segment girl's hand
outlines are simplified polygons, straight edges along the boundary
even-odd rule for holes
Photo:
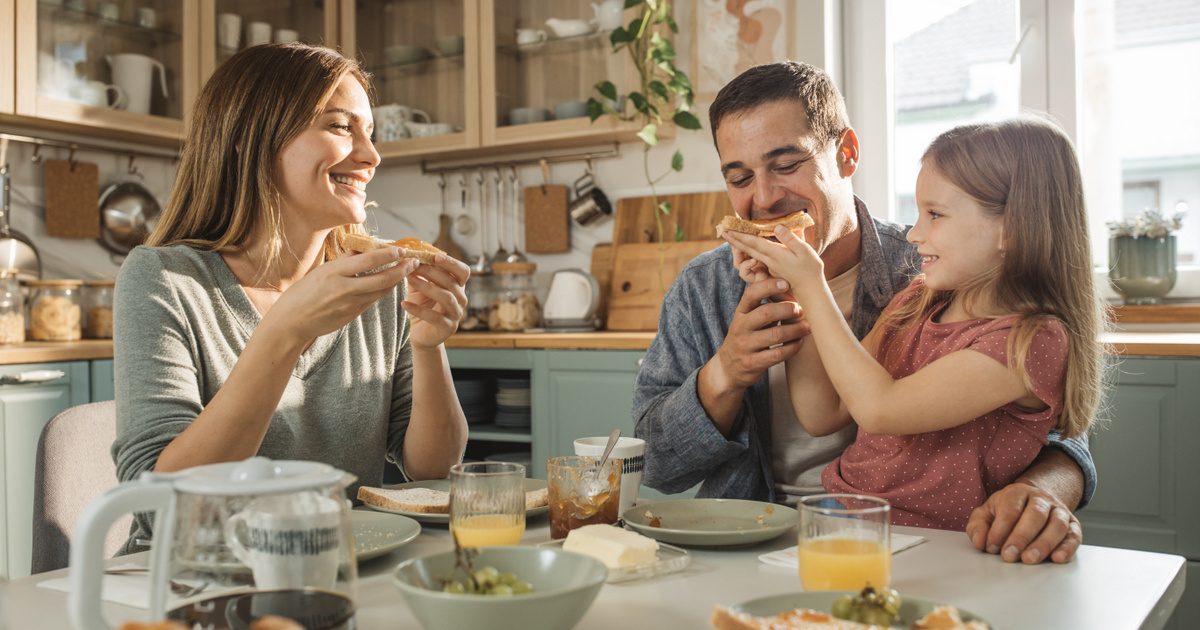
[[[418,261],[400,258],[402,249],[388,247],[360,254],[345,254],[337,259],[318,266],[281,294],[277,301],[273,304],[260,325],[279,327],[301,343],[306,344],[317,337],[337,330],[356,317],[401,282],[417,268]],[[395,263],[393,267],[374,273],[367,273],[389,263]]]
[[[776,227],[775,236],[780,243],[774,243],[764,238],[733,232],[725,232],[725,238],[738,251],[765,266],[771,275],[788,281],[793,294],[800,297],[820,288],[824,281],[823,262],[813,249],[802,238],[783,226]],[[754,269],[744,262],[739,267],[740,274],[744,265],[749,273],[753,273]]]
[[[444,254],[438,254],[433,265],[422,264],[412,273],[408,275],[409,287],[407,298],[401,305],[409,315],[411,324],[410,341],[416,348],[432,348],[440,345],[457,330],[466,312],[467,301],[465,293],[465,284],[471,273],[467,265]]]

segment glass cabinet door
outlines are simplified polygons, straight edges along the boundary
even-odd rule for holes
[[[356,51],[373,78],[375,91],[374,121],[376,146],[384,157],[418,158],[445,151],[476,147],[479,143],[478,0],[346,0],[342,6],[343,49]]]
[[[609,41],[611,27],[624,23],[623,2],[609,0],[487,0],[491,10],[484,13],[492,20],[485,29],[491,49],[484,75],[494,83],[483,85],[487,100],[484,112],[485,142],[502,145],[526,143],[535,138],[577,136],[584,140],[611,133],[620,126],[605,117],[592,125],[587,117],[587,102],[597,81],[610,80],[621,90],[631,69],[625,52],[613,53]]]
[[[0,10],[0,67],[11,69],[15,67],[15,9],[10,3],[6,3]],[[15,79],[12,74],[0,75],[0,114],[11,114],[15,112]]]
[[[195,93],[194,38],[197,0],[17,0],[17,113],[176,140],[180,139],[185,111]]]
[[[265,0],[250,2],[239,0],[201,0],[201,85],[219,65],[244,48],[258,44],[298,42],[337,47],[337,0]]]

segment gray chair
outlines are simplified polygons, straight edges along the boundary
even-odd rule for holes
[[[39,441],[36,460],[31,573],[38,573],[67,567],[70,555],[70,540],[82,511],[91,500],[119,483],[110,451],[116,432],[115,402],[108,401],[75,406],[58,414],[44,428]],[[104,551],[106,557],[116,554],[128,537],[133,516],[127,514],[111,528],[106,537]]]

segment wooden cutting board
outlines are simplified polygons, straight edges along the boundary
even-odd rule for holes
[[[725,191],[717,192],[693,193],[659,196],[659,202],[667,201],[672,204],[671,213],[663,217],[663,241],[675,243],[676,225],[682,227],[685,241],[716,239],[715,226],[723,216],[734,213]],[[656,242],[655,205],[651,196],[619,199],[615,215],[613,238],[613,244]]]
[[[526,251],[533,253],[558,253],[570,251],[568,205],[568,188],[564,185],[547,185],[524,187],[525,229],[525,239]]]
[[[593,246],[590,269],[591,274],[595,277],[600,288],[600,298],[597,312],[601,315],[602,320],[606,319],[608,300],[611,284],[611,276],[613,268],[613,262],[614,246],[610,243],[600,243]],[[605,329],[605,322],[600,321],[600,329]]]
[[[619,331],[653,331],[657,329],[660,309],[665,294],[682,268],[695,257],[722,244],[722,240],[702,240],[667,243],[628,243],[614,245],[614,260],[607,314],[607,329]]]
[[[73,238],[100,238],[98,166],[93,163],[58,160],[45,160],[44,165],[45,213],[47,234],[54,237]]]

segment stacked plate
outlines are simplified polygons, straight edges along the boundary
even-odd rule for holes
[[[491,379],[486,377],[463,377],[454,379],[454,385],[468,425],[491,424],[496,414],[494,405],[495,401],[493,384]]]
[[[518,428],[529,427],[531,422],[530,401],[530,378],[497,378],[495,400],[496,404],[495,423],[498,427]]]

